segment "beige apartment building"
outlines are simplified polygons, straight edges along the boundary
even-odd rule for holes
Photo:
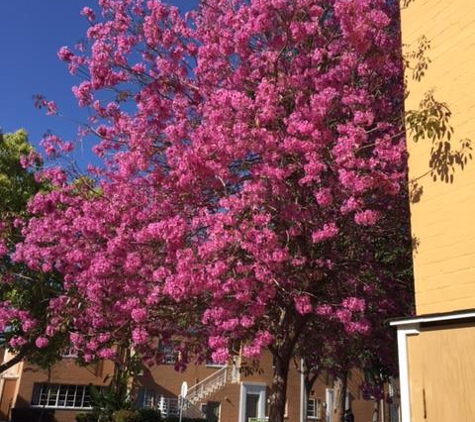
[[[260,361],[259,369],[251,373],[241,371],[239,360],[226,366],[206,365],[192,365],[183,373],[176,372],[172,364],[166,364],[144,369],[141,374],[134,379],[132,390],[138,406],[158,408],[164,417],[179,414],[178,399],[182,383],[186,381],[188,385],[187,404],[185,411],[189,416],[204,417],[210,422],[238,422],[265,421],[268,414],[268,399],[272,373],[272,356],[267,352]],[[113,372],[112,362],[103,361],[84,367],[77,366],[72,358],[65,357],[62,361],[56,364],[48,371],[37,368],[25,362],[21,362],[2,374],[0,382],[0,420],[8,421],[14,408],[36,407],[55,410],[55,419],[59,422],[74,422],[76,412],[90,410],[89,385],[105,386]],[[333,396],[332,381],[330,377],[320,377],[316,382],[305,405],[302,377],[297,364],[292,366],[289,376],[287,397],[286,420],[290,422],[331,422],[331,411]],[[359,386],[362,382],[361,373],[355,370],[349,375],[347,405],[352,409],[356,422],[371,422],[374,402],[363,400]],[[307,421],[303,420],[303,405],[307,408]]]
[[[401,0],[403,45],[409,58],[416,59],[416,63],[406,70],[409,94],[406,101],[406,111],[415,110],[424,105],[443,112],[429,116],[428,120],[435,128],[442,129],[440,123],[446,122],[452,129],[434,131],[415,142],[415,133],[408,124],[409,171],[412,190],[411,219],[414,242],[414,255],[416,314],[413,318],[392,322],[398,331],[402,418],[402,422],[471,422],[475,420],[475,167],[469,146],[475,138],[475,2],[471,0]],[[420,104],[424,98],[431,101]]]

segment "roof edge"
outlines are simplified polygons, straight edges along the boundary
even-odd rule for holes
[[[410,317],[399,318],[390,321],[390,326],[401,326],[414,324],[435,322],[444,321],[451,321],[464,319],[471,318],[475,318],[475,309],[471,309],[469,310],[460,310],[448,312],[428,314]]]

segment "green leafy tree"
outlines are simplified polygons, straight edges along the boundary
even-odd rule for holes
[[[35,164],[40,165],[40,160],[35,155],[34,149],[28,141],[27,133],[23,129],[11,134],[0,134],[0,197],[3,199],[0,203],[0,213],[16,215],[24,213],[28,199],[38,192],[41,188],[40,184],[35,181],[34,174],[28,171],[22,166],[21,157],[35,157]]]
[[[66,334],[60,331],[47,340],[41,336],[47,328],[49,301],[60,294],[62,287],[62,280],[57,274],[30,270],[23,264],[16,263],[12,258],[15,243],[21,240],[21,222],[28,218],[28,202],[35,194],[50,190],[49,186],[41,183],[35,175],[41,168],[41,159],[29,142],[25,129],[12,133],[0,134],[0,274],[0,298],[4,304],[0,310],[0,326],[2,330],[0,346],[15,353],[15,357],[0,365],[0,373],[25,358],[44,367],[59,359],[66,342]]]

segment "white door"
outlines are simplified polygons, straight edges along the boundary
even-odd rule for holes
[[[266,389],[266,384],[250,383],[241,383],[240,399],[239,422],[249,422],[250,419],[265,419]]]

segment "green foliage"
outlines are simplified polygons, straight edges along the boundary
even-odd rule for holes
[[[96,422],[97,420],[94,414],[90,412],[80,412],[82,413],[77,413],[75,417],[76,422]]]
[[[97,187],[93,179],[87,176],[79,176],[74,180],[72,184],[73,188],[73,193],[76,195],[81,196],[86,199],[92,199],[100,197],[102,194],[102,189],[99,187]]]
[[[183,417],[182,420],[182,422],[206,422],[206,419],[202,418],[189,418]],[[170,416],[166,418],[163,420],[166,422],[179,422],[179,417],[177,416]]]
[[[55,416],[55,412],[53,409],[37,408],[11,408],[11,422],[34,422],[38,421],[45,422],[56,422]]]
[[[30,362],[41,366],[46,367],[61,357],[61,352],[67,341],[66,330],[60,329],[57,335],[50,338],[49,345],[45,348],[40,350],[35,347],[33,343],[36,337],[44,334],[48,316],[48,302],[50,298],[58,296],[62,291],[62,281],[58,274],[53,272],[31,271],[24,266],[13,262],[8,254],[0,257],[0,302],[8,301],[13,308],[26,312],[36,321],[36,326],[25,333],[20,320],[13,319],[9,324],[8,329],[3,333],[0,346],[9,347],[10,340],[15,337],[20,337],[28,341],[25,345],[13,350],[27,357]],[[28,140],[27,134],[23,129],[14,133],[0,134],[0,221],[1,225],[0,236],[0,241],[10,252],[14,250],[14,245],[22,239],[21,229],[14,224],[15,220],[28,218],[27,205],[30,198],[49,187],[35,181],[34,173],[22,167],[20,160],[25,157],[40,169],[41,161]]]
[[[93,412],[98,422],[110,422],[114,413],[120,410],[127,410],[131,408],[131,403],[126,394],[123,393],[122,390],[119,391],[112,381],[109,386],[100,389],[94,386],[90,386],[91,400],[93,408]]]
[[[96,412],[82,413],[76,414],[76,422],[98,422],[102,421],[121,422],[162,422],[160,411],[153,409],[145,409],[147,408],[135,409],[130,408],[126,409],[114,410],[108,417],[103,411],[100,415]],[[187,422],[187,418],[183,418],[183,422]],[[191,420],[188,422],[196,422]],[[197,422],[202,422],[199,419]]]
[[[8,133],[0,136],[0,198],[3,198],[0,202],[0,214],[7,213],[21,213],[25,210],[27,201],[40,189],[40,185],[35,181],[33,173],[27,171],[20,165],[20,158],[34,152],[33,147],[29,144],[27,135],[24,130],[20,130],[14,133]]]
[[[139,412],[134,410],[129,410],[123,409],[121,410],[115,411],[112,415],[112,422],[142,422],[140,416]]]
[[[161,420],[161,414],[159,410],[147,408],[141,408],[143,409],[138,409],[138,412],[140,416],[140,422],[160,422]]]
[[[95,415],[97,422],[109,422],[114,420],[113,416],[116,412],[126,410],[133,411],[133,402],[129,393],[129,382],[133,377],[139,367],[139,360],[137,355],[132,354],[129,347],[119,348],[118,354],[120,358],[119,361],[115,363],[114,374],[108,386],[103,388],[98,388],[94,386],[90,385],[91,401],[93,409],[93,414]]]

